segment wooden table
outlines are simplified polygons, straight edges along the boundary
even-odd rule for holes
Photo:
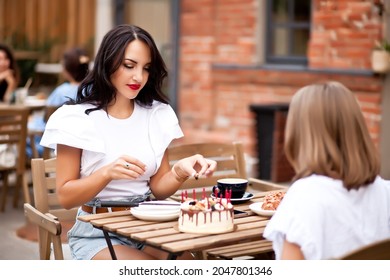
[[[31,103],[21,104],[10,104],[2,102],[0,102],[0,109],[5,108],[17,108],[24,109],[24,108],[28,109],[30,113],[34,112],[35,111],[44,110],[46,106],[45,100],[40,101],[42,102]]]
[[[217,247],[224,245],[234,244],[238,242],[263,239],[262,234],[267,223],[270,217],[266,217],[260,216],[254,213],[249,209],[249,205],[255,202],[262,201],[267,192],[260,192],[255,194],[251,200],[242,204],[236,204],[235,209],[246,211],[249,216],[241,217],[236,217],[234,220],[236,227],[233,232],[218,234],[201,234],[185,233],[179,232],[177,228],[178,224],[178,220],[164,222],[144,221],[136,218],[128,211],[123,211],[82,216],[78,217],[79,220],[90,223],[96,228],[102,230],[106,238],[112,258],[117,259],[109,237],[108,233],[114,233],[145,244],[168,252],[168,259],[175,259],[185,251],[199,252],[205,249]]]

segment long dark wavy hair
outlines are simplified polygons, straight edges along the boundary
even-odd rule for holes
[[[91,111],[103,109],[107,111],[107,107],[110,102],[116,98],[116,90],[111,81],[111,75],[121,66],[128,44],[135,40],[141,40],[149,47],[151,55],[151,63],[148,81],[134,100],[142,106],[147,107],[151,106],[154,100],[168,104],[168,97],[162,92],[162,87],[164,80],[167,76],[167,69],[165,64],[152,37],[148,32],[137,26],[125,24],[117,26],[108,32],[103,38],[95,59],[93,68],[79,86],[75,103],[77,104],[88,103],[96,105],[96,107],[85,111],[88,115]]]
[[[8,45],[2,44],[0,42],[0,50],[4,52],[5,52],[6,56],[10,61],[10,66],[8,67],[12,70],[13,70],[15,78],[17,83],[19,82],[20,76],[19,68],[17,64],[16,60],[14,56],[13,51]]]
[[[68,49],[63,55],[62,60],[63,58],[62,63],[64,68],[67,72],[76,82],[80,82],[86,77],[89,70],[89,59],[86,50],[83,49],[78,47],[74,48]]]

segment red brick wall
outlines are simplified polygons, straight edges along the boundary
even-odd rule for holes
[[[288,102],[298,88],[311,83],[327,80],[338,80],[354,91],[362,106],[373,139],[379,144],[382,79],[378,76],[349,73],[345,70],[370,70],[370,52],[375,40],[381,36],[381,25],[378,17],[373,11],[371,1],[344,0],[334,1],[313,0],[313,25],[308,54],[310,71],[266,70],[256,64],[256,44],[263,44],[257,33],[258,11],[258,0],[183,0],[181,10],[180,52],[178,104],[180,122],[186,136],[183,142],[222,141],[242,141],[247,154],[256,158],[256,143],[255,118],[248,105],[275,102]],[[323,71],[327,69],[336,70],[342,69],[346,72]]]
[[[382,33],[382,24],[381,19],[378,15],[372,1],[366,0],[347,0],[331,1],[313,0],[312,31],[309,47],[309,66],[315,68],[331,68],[354,69],[370,69],[370,60],[371,50],[377,40],[381,39]]]

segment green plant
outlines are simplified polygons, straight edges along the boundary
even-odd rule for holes
[[[388,41],[384,39],[385,40],[379,41],[377,41],[374,48],[376,50],[384,50],[390,53],[390,45],[389,41]]]
[[[11,46],[15,53],[16,61],[20,73],[20,77],[19,86],[24,86],[27,81],[30,77],[34,77],[35,71],[35,67],[38,61],[45,61],[45,55],[48,54],[53,46],[59,40],[46,40],[41,43],[37,42],[38,41],[32,42],[26,37],[26,35],[19,32],[14,32],[14,33],[5,38],[4,41],[7,45]],[[30,56],[25,57],[17,57],[21,53],[31,53]],[[31,55],[32,53],[35,55]]]

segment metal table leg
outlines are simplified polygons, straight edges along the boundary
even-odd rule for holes
[[[106,240],[106,242],[108,246],[111,256],[113,260],[117,260],[117,259],[112,243],[109,235],[107,231],[103,230],[104,236]]]

